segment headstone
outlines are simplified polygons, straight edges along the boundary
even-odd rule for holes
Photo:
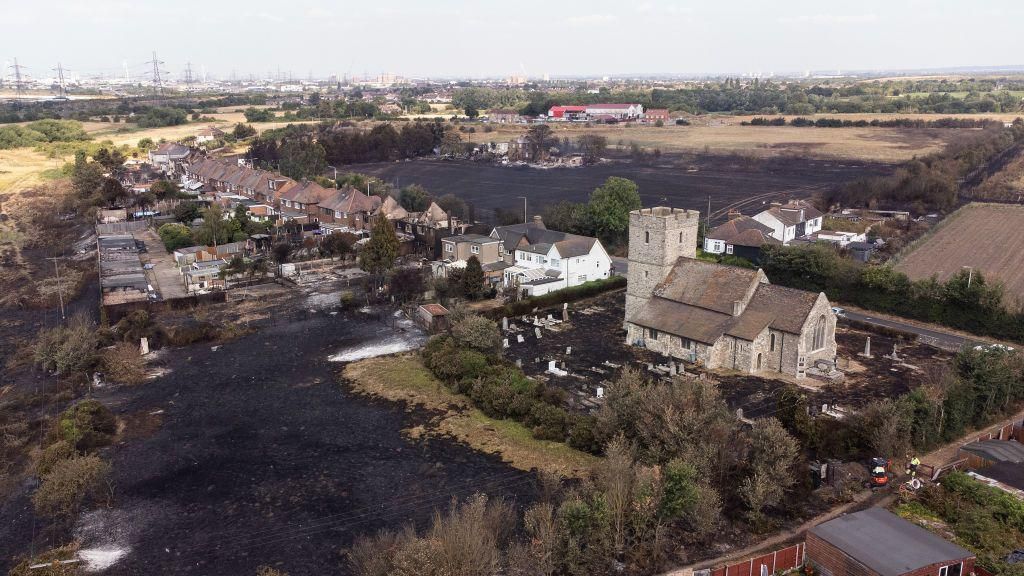
[[[537,339],[541,339],[542,337],[541,329],[538,327],[536,327],[535,330],[535,334]]]
[[[519,330],[516,324],[514,323],[510,324],[510,325],[511,330],[515,331]]]
[[[549,313],[547,316],[547,319],[549,322],[554,320],[553,315]]]
[[[522,360],[517,358],[515,361],[515,364],[517,368],[522,368]]]
[[[677,368],[675,362],[669,362],[668,364],[669,368],[669,372],[670,376],[676,376],[677,374]]]
[[[866,338],[864,351],[861,355],[866,358],[871,358],[871,337],[867,336]]]
[[[602,387],[597,387],[596,394],[597,398],[603,398],[604,394],[604,388]]]
[[[556,362],[555,360],[551,360],[548,364],[548,371],[552,371],[556,370]]]
[[[509,340],[506,338],[504,338],[503,341],[503,348],[509,348]]]
[[[737,407],[736,412],[737,419],[742,420],[743,420],[744,415],[743,410],[742,408],[738,408]]]
[[[502,317],[502,330],[504,331],[508,331],[509,327],[508,318],[506,317]]]
[[[147,355],[150,351],[149,349],[148,338],[143,336],[140,340],[140,351],[142,356]]]
[[[517,334],[517,343],[524,343],[525,341],[524,336],[521,334]]]
[[[567,355],[571,355],[572,349],[572,347],[571,346],[567,346],[565,354]]]
[[[567,322],[568,320],[568,312],[567,308],[568,304],[567,303],[563,303],[562,318],[562,320]]]

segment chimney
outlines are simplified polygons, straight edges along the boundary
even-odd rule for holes
[[[742,216],[741,212],[735,209],[730,209],[727,215],[727,220],[730,221],[739,217]]]
[[[733,309],[732,316],[738,316],[742,313],[743,309],[743,304],[741,300],[733,301]]]
[[[533,218],[533,222],[534,226],[542,228],[546,227],[545,226],[541,215],[534,215]]]

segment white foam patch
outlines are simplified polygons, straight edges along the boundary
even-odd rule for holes
[[[97,548],[79,550],[78,555],[85,563],[85,569],[89,572],[99,572],[110,568],[115,564],[131,550],[129,549],[120,547],[109,546]]]

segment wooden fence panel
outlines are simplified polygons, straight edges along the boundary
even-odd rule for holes
[[[754,576],[758,576],[762,573],[761,566],[767,566],[767,574],[773,575],[775,571],[775,553],[770,553],[763,556],[752,559],[752,572]]]
[[[794,546],[776,552],[776,560],[775,558],[776,569],[782,570],[792,569],[800,564],[799,546]]]
[[[710,576],[726,576],[726,569],[725,567],[721,567],[715,569],[711,571]]]

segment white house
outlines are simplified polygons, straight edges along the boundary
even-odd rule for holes
[[[823,214],[806,201],[796,199],[785,204],[773,203],[770,208],[755,215],[753,219],[767,226],[772,229],[771,236],[785,244],[796,238],[815,233],[821,230],[823,222]]]
[[[189,147],[174,143],[164,143],[159,145],[156,149],[149,151],[148,155],[150,164],[165,171],[169,171],[173,169],[173,165],[186,159],[192,151]]]
[[[505,287],[518,286],[526,296],[536,296],[597,279],[605,279],[610,276],[611,260],[598,239],[546,229],[540,216],[535,216],[533,222],[493,228],[490,237],[501,240],[500,252],[502,257],[510,266],[503,271],[503,283]]]

